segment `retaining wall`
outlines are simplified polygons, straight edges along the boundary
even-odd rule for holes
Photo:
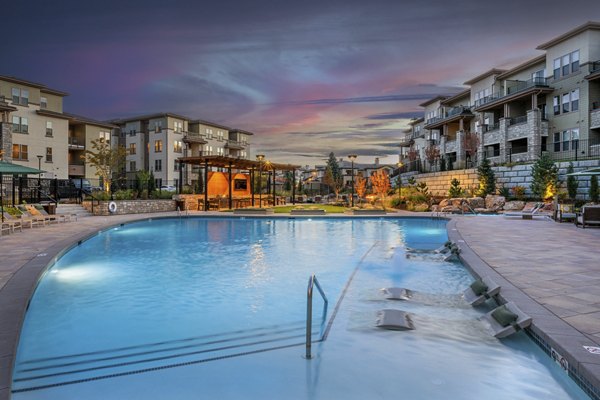
[[[100,201],[100,204],[95,203],[94,206],[93,214],[99,216],[130,214],[152,213],[176,211],[176,201],[172,200],[116,200],[114,201],[117,206],[116,212],[112,213],[109,210],[109,205],[112,201]],[[91,202],[85,201],[81,204],[90,212],[92,212]]]

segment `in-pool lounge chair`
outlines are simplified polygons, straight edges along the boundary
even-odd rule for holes
[[[500,306],[481,317],[490,324],[496,338],[504,338],[530,326],[532,322],[532,318],[519,309],[513,302],[508,302],[505,304]]]
[[[488,299],[493,297],[497,295],[500,291],[501,287],[489,277],[486,276],[481,279],[474,281],[463,293],[463,297],[470,305],[475,306],[482,304]]]
[[[582,213],[577,214],[575,221],[576,226],[581,225],[583,229],[587,226],[600,226],[600,206],[583,206],[581,212]]]

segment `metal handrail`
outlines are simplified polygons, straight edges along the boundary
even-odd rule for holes
[[[43,191],[39,186],[37,189],[40,197],[41,198],[42,196],[48,199],[53,203],[56,205],[58,205],[58,200],[53,197],[47,192]]]
[[[305,359],[312,359],[311,349],[312,345],[312,301],[313,287],[317,286],[316,287],[324,301],[324,308],[323,315],[326,316],[328,303],[326,296],[315,275],[313,274],[309,279],[307,291],[307,310],[306,333],[306,346]]]

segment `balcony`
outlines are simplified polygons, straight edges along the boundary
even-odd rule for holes
[[[400,138],[399,145],[401,147],[410,147],[414,142],[413,137],[412,139],[412,134],[407,134]]]
[[[69,164],[68,168],[68,172],[69,176],[85,176],[85,165],[83,164]]]
[[[205,135],[200,134],[191,132],[187,132],[183,138],[183,142],[190,144],[206,144],[208,143],[206,139]]]
[[[589,64],[589,74],[584,78],[588,80],[593,80],[600,79],[600,61],[596,61]]]
[[[245,147],[243,143],[236,141],[232,140],[228,140],[226,144],[225,143],[225,148],[228,148],[234,150],[243,150]]]
[[[453,141],[447,141],[445,145],[445,152],[446,154],[456,152],[457,150],[457,144],[456,140],[451,140]]]
[[[551,93],[554,89],[549,86],[547,78],[539,77],[524,81],[505,81],[506,93],[496,92],[491,95],[475,101],[474,110],[479,112],[491,110],[495,108],[498,108],[508,102],[521,99],[536,93]]]
[[[71,150],[85,150],[85,140],[80,138],[74,137],[69,137],[68,140],[68,148]]]
[[[592,109],[590,112],[590,129],[599,129],[600,127],[600,102],[596,102],[592,104]]]
[[[445,112],[443,116],[435,117],[427,120],[425,124],[425,129],[434,129],[439,128],[445,124],[457,121],[461,119],[470,119],[474,117],[471,111],[471,106],[458,106],[450,109]]]

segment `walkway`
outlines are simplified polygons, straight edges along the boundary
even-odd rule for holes
[[[449,234],[463,249],[461,255],[476,273],[491,275],[501,284],[503,297],[514,301],[534,318],[533,330],[540,340],[548,343],[569,361],[570,365],[580,370],[595,387],[600,387],[600,356],[584,350],[583,345],[598,346],[600,342],[600,229],[578,229],[572,224],[560,224],[546,220],[526,220],[498,217],[457,217],[449,225]],[[28,229],[23,232],[0,237],[0,400],[9,399],[10,367],[25,306],[40,272],[64,248],[107,226],[149,217],[173,216],[177,213],[152,214],[81,218],[78,222],[59,224],[43,228]],[[224,215],[221,213],[198,213],[202,215]]]

